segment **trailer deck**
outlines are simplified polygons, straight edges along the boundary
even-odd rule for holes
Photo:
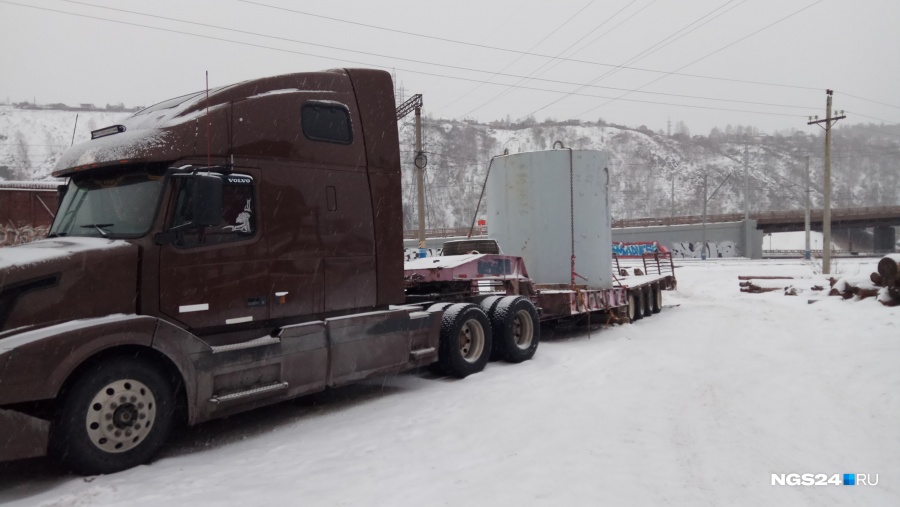
[[[604,289],[590,288],[585,285],[549,284],[534,283],[529,277],[527,269],[521,257],[498,254],[481,254],[475,253],[421,258],[406,262],[404,266],[404,279],[408,303],[475,302],[492,295],[527,296],[538,309],[541,322],[584,316],[590,313],[608,314],[631,321],[660,312],[662,299],[661,291],[676,288],[676,282],[671,255],[666,252],[657,252],[634,258],[615,258],[615,270],[612,287]]]

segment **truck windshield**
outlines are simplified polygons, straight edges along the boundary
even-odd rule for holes
[[[163,176],[151,174],[142,171],[121,174],[113,176],[84,176],[72,179],[50,231],[50,236],[137,237],[142,236],[148,232],[155,214],[163,184]]]

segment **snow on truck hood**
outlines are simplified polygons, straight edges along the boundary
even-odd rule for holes
[[[98,250],[113,251],[119,250],[124,251],[134,247],[126,241],[84,237],[60,237],[42,240],[21,245],[0,248],[0,271],[6,272],[24,268],[44,263],[59,261],[76,255]]]

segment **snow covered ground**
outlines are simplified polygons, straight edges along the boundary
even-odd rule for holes
[[[567,334],[556,329],[554,339],[543,342],[534,360],[518,365],[491,363],[484,373],[458,381],[415,373],[385,378],[207,424],[180,433],[157,461],[116,475],[85,478],[66,475],[46,459],[0,467],[0,504],[12,506],[157,505],[487,506],[636,505],[698,506],[900,505],[900,308],[885,308],[872,299],[856,301],[830,297],[809,305],[810,296],[739,293],[737,275],[813,275],[814,267],[799,261],[710,260],[680,262],[678,291],[665,293],[663,313],[630,325]],[[772,473],[878,474],[877,486],[772,486]],[[848,276],[873,272],[877,259],[841,260],[836,268]]]

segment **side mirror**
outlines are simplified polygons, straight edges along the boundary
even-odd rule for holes
[[[219,224],[223,216],[222,193],[223,182],[220,177],[208,174],[196,174],[191,177],[194,179],[192,202],[193,206],[193,218],[192,225],[197,227],[214,226]]]

